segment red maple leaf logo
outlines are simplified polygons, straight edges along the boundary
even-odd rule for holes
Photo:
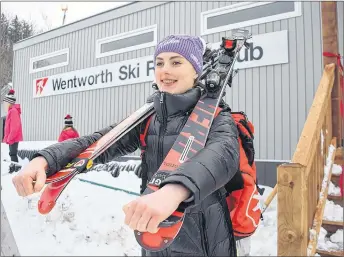
[[[44,78],[40,79],[37,79],[36,82],[36,95],[38,95],[42,94],[42,92],[45,86],[48,79],[49,78]]]

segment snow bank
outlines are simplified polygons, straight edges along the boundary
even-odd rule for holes
[[[329,180],[329,173],[331,169],[331,165],[333,167],[332,162],[332,157],[335,152],[336,148],[332,145],[331,144],[328,148],[328,154],[326,162],[326,164],[324,167],[324,175],[321,189],[319,193],[319,201],[325,200],[324,199],[324,195],[326,187],[327,188]],[[332,171],[333,169],[332,167]]]
[[[341,195],[340,188],[336,186],[330,181],[330,183],[328,191],[328,195],[336,196],[340,196]]]
[[[343,248],[343,229],[338,229],[334,234],[330,236],[330,240],[334,243],[337,243],[342,250]]]
[[[136,242],[133,232],[124,224],[124,214],[121,207],[136,197],[122,192],[115,191],[81,182],[80,180],[74,179],[61,195],[54,209],[47,215],[38,214],[37,203],[39,199],[40,193],[24,198],[17,195],[11,181],[12,175],[3,176],[1,181],[2,189],[1,199],[6,209],[9,219],[19,250],[22,255],[56,256],[85,255],[92,256],[109,256],[140,255],[140,248]],[[3,162],[2,168],[8,164]]]
[[[138,193],[140,188],[141,181],[133,172],[121,171],[118,177],[114,178],[110,173],[93,171],[85,174],[80,174],[72,181],[61,195],[54,209],[47,215],[38,214],[37,205],[40,193],[24,198],[17,195],[11,180],[14,175],[7,172],[9,163],[1,161],[1,169],[7,173],[2,175],[1,183],[2,189],[1,198],[5,208],[20,252],[22,256],[126,256],[141,256],[141,250],[135,239],[133,232],[124,223],[124,214],[121,207],[137,197],[118,191],[82,182],[78,178],[84,179],[102,184],[127,190]],[[252,237],[251,256],[277,256],[277,198],[275,198],[264,214],[264,220],[260,224],[256,232]],[[23,142],[18,149],[40,149],[55,142],[34,142],[29,143]],[[1,154],[1,160],[8,157],[8,149],[7,145],[2,145]],[[269,187],[262,186],[265,190],[262,201],[264,201],[273,189]],[[130,164],[137,164],[137,161],[131,161]],[[25,159],[20,162],[25,165]]]
[[[256,231],[251,238],[251,249],[250,256],[277,256],[277,196],[272,201],[269,206],[266,210],[263,215],[264,220],[259,222],[260,223]],[[262,202],[264,202],[271,192],[272,192],[273,188],[264,186],[259,186],[265,189],[264,193],[262,197]]]
[[[327,235],[328,232],[322,227],[321,227],[318,240],[317,249],[321,250],[330,251],[336,251],[343,250],[343,230],[339,230],[329,238]]]
[[[333,164],[332,173],[333,175],[337,175],[338,176],[342,174],[342,166],[335,164]]]
[[[334,203],[333,201],[326,200],[326,203],[323,218],[324,220],[333,221],[343,221],[343,207]]]

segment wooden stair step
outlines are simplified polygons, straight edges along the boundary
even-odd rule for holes
[[[335,202],[333,203],[342,207],[344,207],[344,200],[343,196],[340,196],[328,195],[327,199],[328,201],[332,201]]]
[[[317,249],[317,253],[321,255],[322,256],[343,256],[344,254],[343,250],[339,251],[328,251]]]
[[[340,166],[344,165],[344,160],[342,156],[338,157],[340,156],[336,156],[334,162],[334,164],[340,165]]]
[[[322,224],[337,226],[338,226],[342,228],[344,227],[344,221],[334,221],[324,220],[323,219]]]
[[[328,195],[328,200],[343,200],[343,196],[342,196],[338,195],[340,196],[334,195]]]
[[[338,147],[336,150],[334,163],[338,165],[342,165],[340,166],[344,165],[344,148],[342,147]]]
[[[343,147],[339,147],[336,149],[335,158],[336,159],[344,159],[344,149]]]
[[[339,184],[340,179],[340,175],[336,175],[332,174],[331,177],[331,181],[334,185],[338,187],[340,183]]]

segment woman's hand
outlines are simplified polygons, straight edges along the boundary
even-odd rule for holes
[[[140,231],[141,232],[146,232],[155,233],[159,230],[158,225],[167,218],[178,208],[179,204],[188,198],[191,192],[183,186],[178,184],[167,184],[160,189],[151,194],[145,195],[123,206],[123,210],[125,214],[125,224],[129,226],[131,229]]]
[[[35,158],[29,162],[22,171],[13,177],[12,181],[16,189],[18,195],[24,197],[35,193],[41,191],[45,184],[46,179],[46,175],[45,171],[48,166],[48,164],[45,158],[40,156]]]

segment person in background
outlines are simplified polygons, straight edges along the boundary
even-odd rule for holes
[[[78,138],[79,136],[79,135],[78,131],[74,128],[73,123],[72,116],[68,114],[67,114],[64,119],[64,122],[65,126],[59,136],[58,141],[59,142],[61,142],[69,139]]]
[[[21,118],[21,109],[20,104],[16,104],[15,92],[12,88],[4,98],[3,102],[4,106],[4,110],[7,114],[6,118],[5,123],[3,142],[9,145],[9,154],[12,162],[18,162],[18,154],[17,156],[19,142],[23,140],[22,125]],[[13,170],[12,172],[17,170],[10,167],[10,171]],[[13,163],[10,165],[14,165]]]

